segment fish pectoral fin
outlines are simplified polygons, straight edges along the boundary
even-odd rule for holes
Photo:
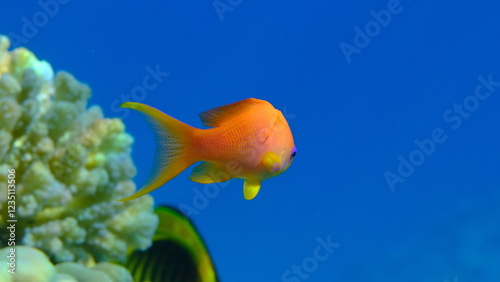
[[[254,198],[258,193],[260,189],[261,183],[262,182],[258,179],[246,179],[244,183],[243,191],[244,195],[244,197],[246,200],[250,200]]]
[[[233,177],[226,171],[221,168],[215,164],[210,162],[204,161],[199,165],[194,168],[190,177],[188,178],[192,181],[199,183],[205,184],[217,182],[223,182],[228,180]]]
[[[277,168],[281,161],[280,157],[274,152],[269,151],[265,153],[261,160],[261,163],[266,169],[270,171],[274,171]]]

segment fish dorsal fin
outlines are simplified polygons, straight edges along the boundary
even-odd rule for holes
[[[210,127],[215,127],[219,126],[227,120],[247,109],[259,105],[268,105],[272,107],[272,105],[266,101],[253,98],[249,98],[234,103],[222,106],[217,107],[199,114],[201,120],[205,126]]]
[[[260,189],[261,183],[262,182],[258,179],[246,179],[244,183],[243,191],[244,193],[244,198],[247,200],[252,200],[258,193]]]

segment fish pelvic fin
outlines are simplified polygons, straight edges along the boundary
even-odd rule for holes
[[[260,189],[261,185],[261,180],[257,179],[245,179],[243,190],[245,200],[252,200],[258,193]]]
[[[153,130],[155,135],[156,143],[156,147],[153,164],[146,182],[141,189],[137,191],[131,196],[124,198],[118,201],[129,201],[144,195],[158,188],[173,178],[186,169],[196,161],[193,157],[190,151],[193,133],[196,129],[150,106],[141,103],[131,102],[125,102],[119,106],[136,110],[143,114]]]

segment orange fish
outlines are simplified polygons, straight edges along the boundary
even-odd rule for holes
[[[196,162],[203,162],[193,169],[190,180],[200,183],[224,182],[232,178],[239,178],[244,179],[243,195],[245,199],[249,200],[254,198],[260,190],[261,181],[280,174],[289,167],[297,151],[290,128],[283,114],[266,101],[252,98],[226,105],[199,114],[204,125],[212,128],[204,129],[194,128],[156,109],[141,103],[129,102],[123,103],[120,107],[134,109],[145,114],[156,135],[156,149],[153,168],[145,185],[134,194],[120,201],[126,201],[131,200],[146,194],[160,187]]]

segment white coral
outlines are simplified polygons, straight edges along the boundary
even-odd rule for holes
[[[24,246],[18,246],[14,254],[16,259],[15,264],[9,266],[9,258],[6,256],[11,256],[11,251],[9,247],[0,249],[0,281],[5,282],[25,281],[36,282],[45,282],[49,281],[58,282],[96,281],[103,282],[132,282],[132,277],[128,270],[119,265],[105,262],[89,267],[70,262],[66,262],[53,265],[45,254],[39,250],[35,248]]]
[[[124,125],[120,119],[104,119],[101,109],[95,105],[87,110],[87,99],[91,96],[89,87],[77,81],[68,73],[60,72],[54,76],[52,68],[47,62],[38,60],[31,52],[23,48],[8,51],[8,39],[0,35],[0,228],[5,228],[7,211],[7,178],[9,169],[16,169],[17,234],[23,235],[17,242],[44,250],[54,262],[71,261],[92,264],[96,261],[124,261],[128,248],[145,249],[151,245],[151,240],[158,223],[157,217],[153,212],[153,199],[147,195],[133,201],[125,202],[116,201],[132,193],[136,188],[131,179],[137,171],[129,155],[133,138],[124,131]]]

